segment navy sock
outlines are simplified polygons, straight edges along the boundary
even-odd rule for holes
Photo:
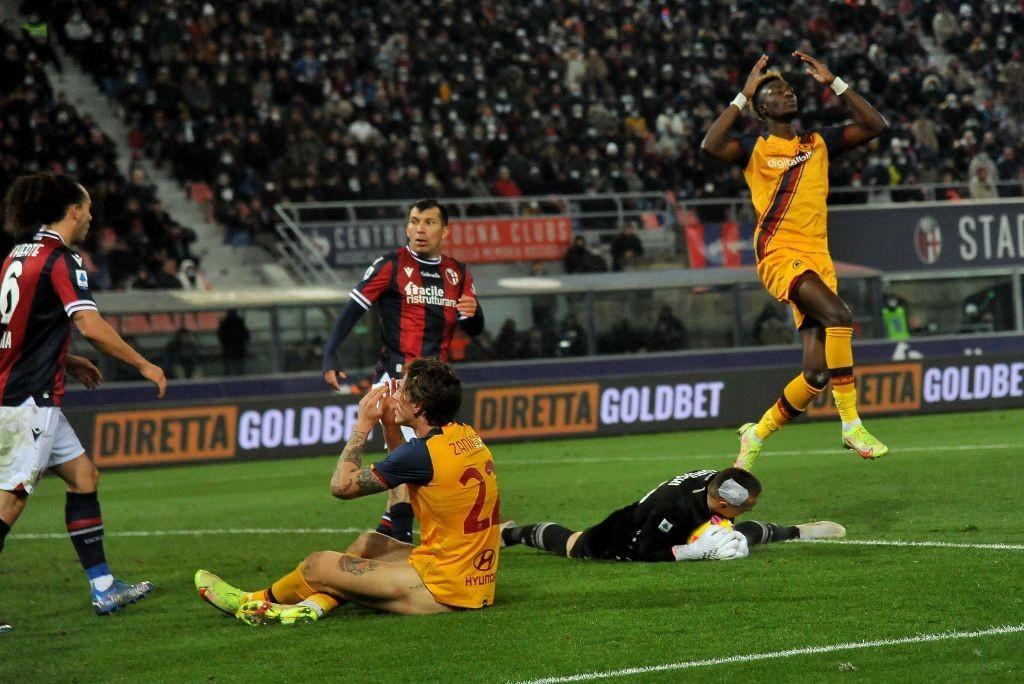
[[[412,529],[414,516],[412,507],[410,503],[397,503],[390,508],[389,513],[391,524],[391,529],[390,536],[399,541],[410,543],[412,542]]]
[[[91,581],[110,574],[106,564],[103,542],[103,525],[98,498],[96,492],[86,494],[67,492],[65,512],[66,525],[69,535],[82,566]]]
[[[784,541],[799,538],[799,529],[795,526],[785,527],[775,524],[749,520],[735,525],[734,529],[745,536],[749,546],[765,543]]]
[[[553,522],[546,522],[508,530],[508,536],[510,540],[516,540],[512,543],[522,543],[541,550],[549,551],[558,555],[565,556],[568,539],[575,532]]]

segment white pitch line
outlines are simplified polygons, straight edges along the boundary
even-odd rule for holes
[[[360,533],[370,531],[366,528],[350,527],[348,528],[243,528],[221,529],[171,530],[114,531],[105,533],[105,537],[146,537],[179,536],[230,535],[255,534],[335,534]],[[9,538],[27,540],[41,540],[64,539],[68,537],[66,532],[58,533],[37,533],[11,534]]]
[[[838,540],[818,539],[793,539],[790,543],[809,543],[835,545],[888,546],[893,547],[921,547],[994,550],[1024,550],[1024,544],[984,543],[969,543],[921,541],[883,540],[854,540],[842,539]]]
[[[692,454],[655,454],[638,457],[617,456],[599,457],[554,457],[541,459],[531,458],[520,459],[512,458],[503,459],[500,463],[501,468],[517,465],[564,465],[594,463],[635,462],[639,458],[645,461],[665,461],[704,460],[714,458],[722,458],[725,451],[716,453]],[[993,444],[973,445],[950,445],[891,447],[889,457],[896,456],[902,453],[1001,450],[1019,448],[1019,444]],[[789,450],[771,451],[770,456],[834,455],[842,453],[841,446],[834,449]]]
[[[1015,625],[1005,625],[982,630],[934,633],[900,638],[835,644],[798,648],[781,651],[740,655],[632,668],[529,680],[519,684],[554,684],[564,682],[577,682],[658,672],[681,670],[717,665],[785,658],[802,655],[811,655],[872,648],[951,640],[972,639],[991,636],[1020,633],[1024,632],[1024,623]]]

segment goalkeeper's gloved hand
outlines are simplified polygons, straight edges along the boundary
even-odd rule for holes
[[[739,533],[722,527],[713,527],[692,543],[672,547],[672,552],[675,560],[726,560],[747,557],[748,551],[745,537]]]

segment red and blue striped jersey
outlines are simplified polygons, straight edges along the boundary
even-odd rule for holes
[[[0,406],[19,406],[31,397],[40,406],[59,406],[64,392],[64,372],[67,353],[71,339],[71,316],[77,311],[98,310],[89,289],[88,278],[81,257],[67,246],[59,234],[44,228],[37,233],[33,241],[16,245],[5,259],[0,275]]]
[[[350,293],[351,299],[365,310],[378,305],[382,327],[383,346],[378,370],[399,378],[405,364],[418,357],[431,356],[446,362],[449,358],[451,342],[456,324],[460,318],[455,306],[462,294],[476,294],[471,273],[466,265],[446,255],[430,259],[420,257],[407,246],[376,259],[367,269],[361,281]]]

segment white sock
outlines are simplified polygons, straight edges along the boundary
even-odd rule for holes
[[[97,592],[102,592],[108,590],[112,585],[114,581],[114,577],[110,574],[105,574],[89,581],[93,590]]]
[[[845,422],[842,422],[842,430],[844,433],[849,431],[861,425],[862,423],[861,419],[857,419],[849,423]]]

